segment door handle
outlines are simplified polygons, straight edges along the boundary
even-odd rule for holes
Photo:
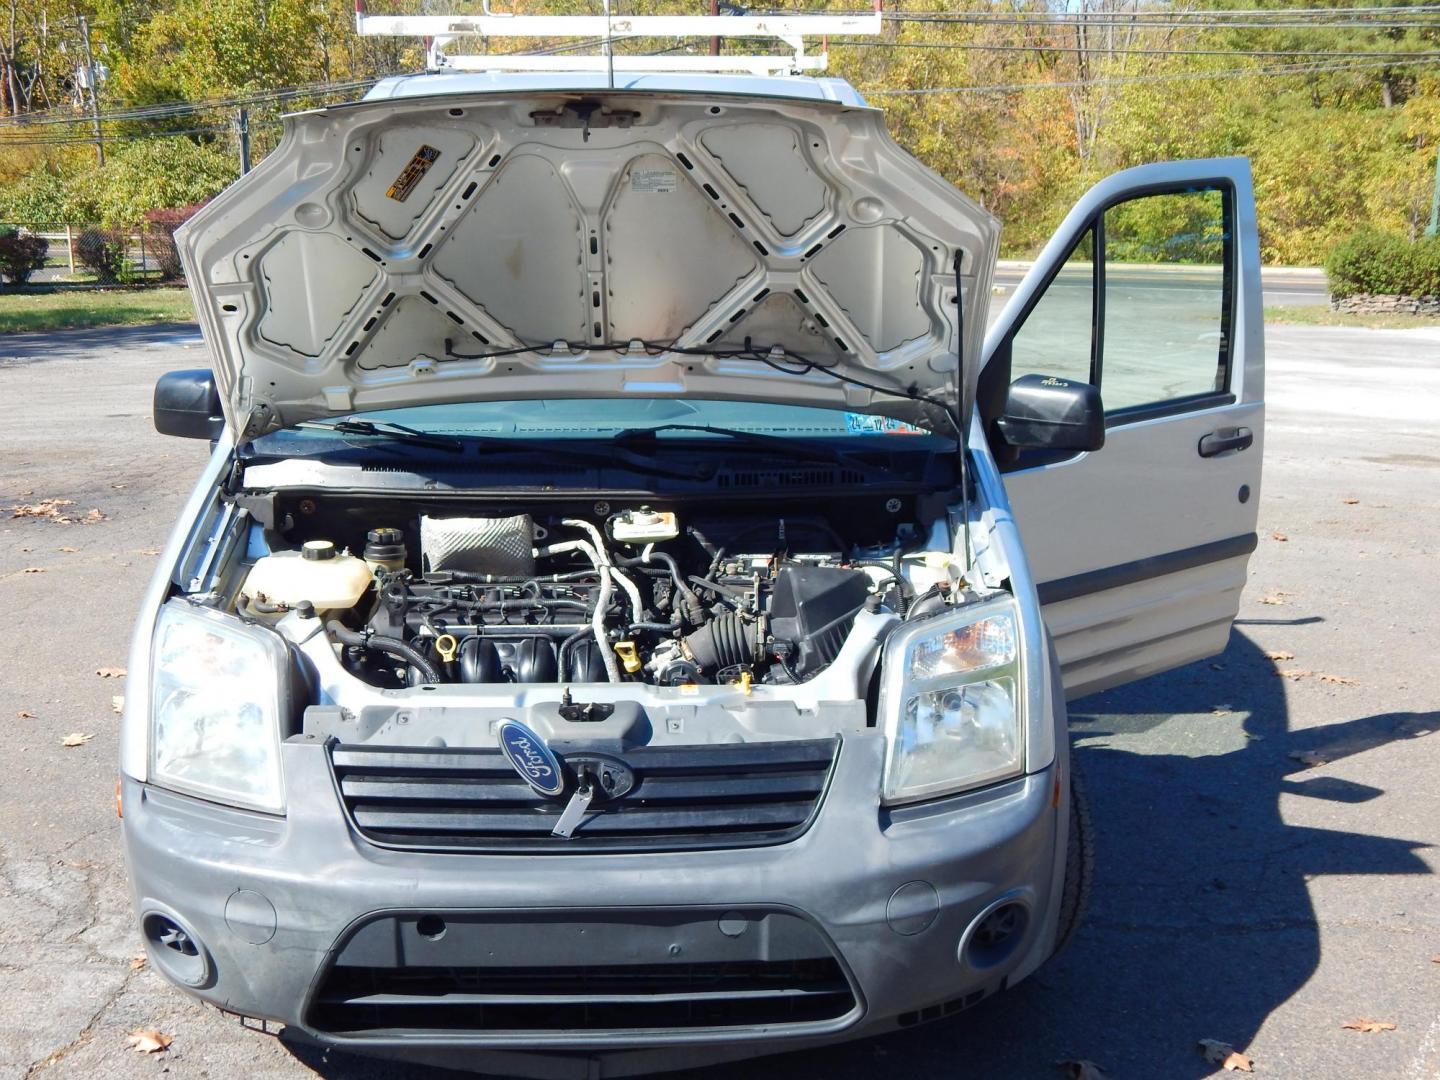
[[[1200,457],[1213,457],[1231,451],[1243,451],[1254,443],[1254,433],[1250,428],[1240,427],[1219,430],[1205,435],[1199,440],[1198,449]]]

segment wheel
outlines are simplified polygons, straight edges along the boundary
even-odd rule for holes
[[[1051,954],[1052,958],[1065,948],[1083,921],[1088,902],[1094,874],[1094,832],[1085,784],[1072,756],[1071,767],[1069,824],[1066,863],[1055,949]]]

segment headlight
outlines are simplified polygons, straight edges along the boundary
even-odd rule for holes
[[[279,752],[280,720],[288,706],[288,662],[284,643],[274,632],[247,625],[220,612],[173,601],[162,607],[155,633],[151,669],[151,779],[157,784],[216,801],[271,812],[283,811],[284,801]]]
[[[904,803],[943,796],[1019,775],[1023,768],[1019,628],[1013,600],[1006,598],[972,604],[946,616],[930,618],[901,628],[888,640],[879,704],[888,741],[882,795],[886,804]]]

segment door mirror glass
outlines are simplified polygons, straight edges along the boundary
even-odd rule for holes
[[[1006,444],[1013,449],[1032,449],[1082,451],[1099,450],[1105,441],[1105,418],[1098,388],[1087,382],[1028,373],[1010,384],[1004,411],[995,423]]]
[[[213,440],[219,438],[224,426],[219,393],[212,372],[206,368],[167,372],[157,380],[153,400],[153,419],[156,430],[163,434],[181,437]]]

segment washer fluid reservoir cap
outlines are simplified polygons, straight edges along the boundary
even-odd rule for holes
[[[336,554],[333,542],[326,540],[311,540],[304,543],[302,547],[302,555],[304,559],[315,561],[327,560],[335,558]]]

